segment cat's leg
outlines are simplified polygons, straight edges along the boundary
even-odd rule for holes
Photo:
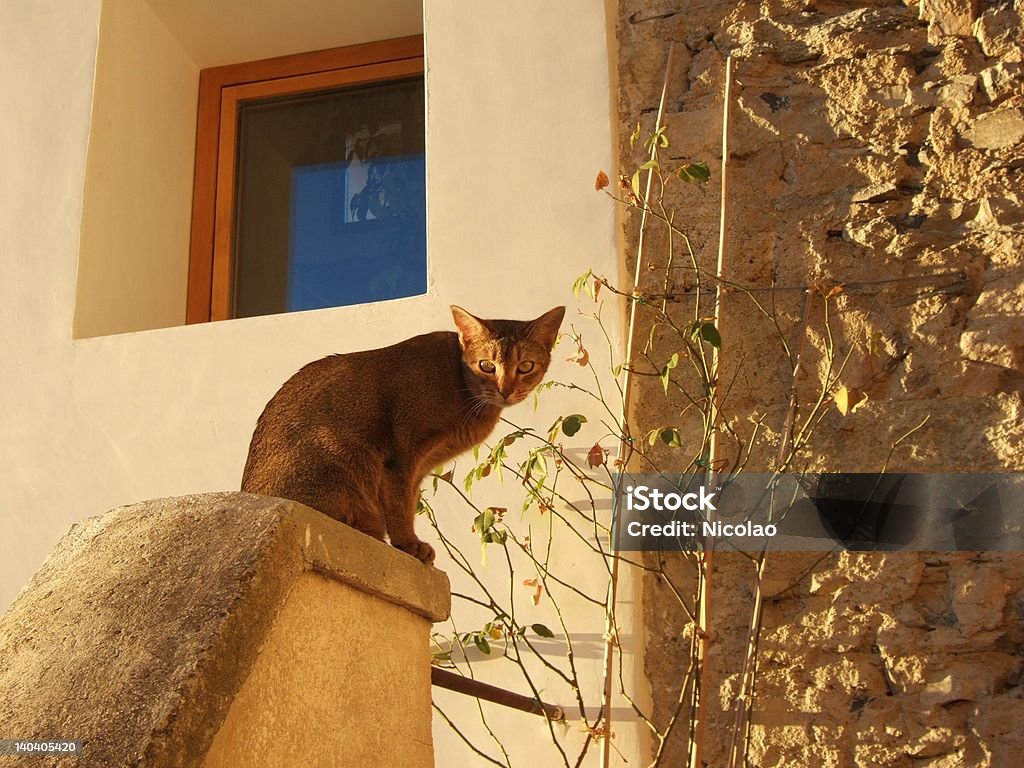
[[[330,517],[377,539],[383,541],[387,531],[386,521],[379,501],[376,485],[383,472],[383,460],[370,450],[324,451],[321,445],[307,445],[297,452],[303,459],[295,464],[290,480],[297,492],[278,494],[299,501]]]
[[[381,484],[381,504],[384,514],[388,535],[392,545],[427,564],[432,564],[436,556],[433,547],[416,536],[414,525],[415,521],[416,505],[422,480],[396,467],[387,467],[387,482]]]
[[[387,531],[385,517],[374,494],[357,492],[350,489],[344,488],[333,493],[330,499],[325,502],[325,509],[329,510],[328,515],[380,541],[384,541]]]
[[[384,542],[387,531],[386,517],[380,501],[377,487],[384,472],[382,459],[375,452],[368,450],[351,450],[332,466],[334,496],[332,507],[338,514],[328,513],[356,529]]]

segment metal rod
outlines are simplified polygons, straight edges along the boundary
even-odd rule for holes
[[[457,674],[448,671],[432,665],[431,670],[431,680],[433,685],[526,712],[547,717],[551,721],[565,721],[564,710],[559,706],[545,703],[537,699],[522,695]]]
[[[699,586],[700,608],[697,650],[698,681],[694,729],[690,749],[690,765],[698,768],[703,765],[706,725],[709,718],[710,674],[708,667],[711,636],[713,580],[715,543],[710,535],[705,541]],[[727,55],[725,63],[725,79],[723,103],[720,222],[714,310],[714,323],[720,337],[722,336],[722,310],[723,278],[728,236],[728,198],[729,122],[732,76],[732,55]],[[712,349],[712,379],[714,387],[710,415],[711,430],[708,449],[707,483],[713,486],[717,473],[716,468],[719,456],[719,422],[721,418],[720,369],[720,350],[717,346]],[[715,511],[708,511],[708,521],[714,521]]]

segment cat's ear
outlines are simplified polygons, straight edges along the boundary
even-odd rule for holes
[[[549,349],[553,347],[565,312],[565,306],[558,306],[545,313],[530,323],[529,336]]]
[[[486,335],[487,331],[486,327],[481,320],[465,310],[452,304],[451,309],[455,325],[457,329],[461,346],[465,348],[469,340],[475,338]]]

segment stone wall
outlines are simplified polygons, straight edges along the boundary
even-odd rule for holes
[[[673,162],[705,160],[714,174],[707,187],[679,184],[670,196],[704,268],[714,270],[718,239],[720,142],[725,55],[734,56],[726,277],[773,292],[781,329],[791,344],[798,339],[807,286],[841,287],[830,321],[839,357],[849,356],[840,383],[868,400],[847,417],[831,406],[805,455],[808,468],[833,471],[879,471],[893,442],[928,416],[928,422],[892,453],[889,471],[1019,471],[1023,469],[1024,309],[1024,37],[1020,2],[778,0],[684,3],[673,0],[619,1],[619,104],[622,168],[631,173],[646,157],[626,141],[638,119],[646,131],[653,125],[670,41],[677,41],[666,118]],[[1020,653],[1024,639],[1024,557],[1013,553],[903,554],[842,553],[828,556],[788,555],[769,558],[765,581],[767,595],[749,761],[750,766],[999,766],[1020,764],[1024,748],[1012,725],[1021,719]],[[729,423],[744,438],[752,434],[751,414],[764,414],[764,430],[747,469],[771,468],[784,422],[791,376],[772,326],[744,297],[731,292],[722,305],[722,380],[730,382]],[[722,766],[753,594],[749,561],[724,555],[717,559],[707,764]],[[664,587],[652,578],[645,588],[648,669],[659,719],[666,719],[685,665],[686,617],[670,610]],[[803,408],[824,363],[823,300],[815,294],[809,315],[804,376],[797,380]],[[642,378],[636,404],[640,431],[680,421],[655,379]],[[664,238],[656,234],[647,240],[644,293],[663,294]],[[678,318],[690,317],[685,271],[668,286]],[[650,449],[655,462],[683,470],[689,431],[682,449]],[[663,765],[685,765],[686,735],[679,729]],[[627,222],[627,260],[635,258],[637,216]],[[692,577],[684,562],[667,560],[665,567],[681,581]]]

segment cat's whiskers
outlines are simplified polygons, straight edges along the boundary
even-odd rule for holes
[[[471,421],[485,410],[486,406],[491,404],[484,395],[472,392],[468,389],[464,390],[470,394],[470,405],[463,415],[459,425],[460,429],[468,426]]]

